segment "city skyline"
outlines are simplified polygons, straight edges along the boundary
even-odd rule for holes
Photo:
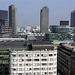
[[[23,26],[30,25],[35,26],[39,25],[40,27],[40,11],[42,7],[47,6],[49,9],[50,10],[49,15],[49,25],[59,25],[60,24],[60,20],[69,20],[70,23],[70,21],[71,11],[75,10],[75,8],[73,7],[75,7],[74,3],[75,1],[73,0],[71,0],[67,1],[69,0],[64,1],[66,0],[61,1],[59,0],[55,1],[49,0],[37,0],[39,1],[34,0],[30,1],[28,0],[24,0],[20,1],[22,0],[14,1],[16,0],[11,1],[7,0],[8,1],[2,0],[0,0],[1,5],[0,6],[0,10],[8,10],[8,7],[12,4],[17,8],[18,12],[18,26]]]

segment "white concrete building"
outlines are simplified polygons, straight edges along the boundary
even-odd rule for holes
[[[15,50],[15,48],[12,52],[11,50],[10,57],[10,75],[57,75],[57,50],[55,50],[57,49],[53,50],[54,46],[46,43],[45,44],[43,43],[44,44],[39,44],[39,41],[37,45],[37,42],[36,44],[32,43],[32,51],[30,47],[29,49],[31,50]]]

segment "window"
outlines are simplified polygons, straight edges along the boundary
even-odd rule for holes
[[[16,57],[16,55],[14,54],[11,56]]]
[[[53,56],[53,54],[49,54],[49,56]]]
[[[13,66],[17,66],[17,64],[12,64]]]
[[[49,68],[42,68],[42,70],[47,70]]]
[[[40,55],[38,54],[33,54],[33,56],[37,57],[38,56]]]
[[[48,59],[51,61],[53,61],[53,58]]]
[[[41,65],[39,64],[41,63],[35,63],[32,65],[37,66]]]
[[[56,56],[56,54],[53,55]]]
[[[19,64],[19,66],[24,66],[24,64]]]
[[[27,71],[30,71],[32,69],[30,68],[26,68]]]
[[[49,63],[49,65],[53,65],[53,63]]]
[[[43,61],[47,61],[47,59],[40,59]]]
[[[47,72],[42,72],[42,75],[48,74],[47,73]]]
[[[40,73],[38,72],[34,72],[34,75],[40,75]]]
[[[21,57],[24,57],[24,54],[20,54],[17,56]]]
[[[14,71],[16,71],[16,69],[14,68],[11,69]]]
[[[19,59],[19,61],[24,61],[24,59]]]
[[[17,59],[12,59],[13,62],[17,61]]]
[[[12,73],[12,75],[16,75],[16,73]]]
[[[39,59],[34,59],[34,61],[39,61]]]
[[[41,56],[47,57],[47,54],[41,54]]]
[[[26,59],[26,61],[33,61],[30,59]]]
[[[24,71],[24,68],[20,68],[17,70],[21,71]]]
[[[53,74],[53,72],[49,72],[49,74]]]
[[[22,73],[18,73],[18,75],[22,75]]]
[[[47,63],[42,63],[42,65],[47,65]]]
[[[31,63],[27,63],[26,66],[32,66],[32,64]]]
[[[39,70],[39,68],[34,68],[34,70]]]
[[[33,55],[31,54],[26,54],[26,57],[31,57]]]

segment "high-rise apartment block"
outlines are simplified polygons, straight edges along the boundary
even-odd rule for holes
[[[0,20],[8,20],[8,11],[4,10],[0,10]]]
[[[71,12],[71,27],[75,27],[75,10]]]
[[[49,29],[49,8],[46,6],[42,8],[40,14],[40,32],[43,33],[47,33]]]
[[[12,6],[9,6],[9,27],[13,28],[12,29],[12,33],[14,34],[17,34],[17,9],[14,5],[10,5]]]

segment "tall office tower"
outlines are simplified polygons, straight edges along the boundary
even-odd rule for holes
[[[49,29],[49,9],[46,5],[45,7],[43,7],[40,13],[40,32],[43,33],[47,33]]]
[[[8,11],[4,10],[0,10],[0,20],[8,20]]]
[[[17,9],[14,5],[10,5],[12,6],[9,6],[9,27],[13,28],[12,29],[12,34],[17,34]]]
[[[75,10],[71,12],[71,27],[75,27]]]

